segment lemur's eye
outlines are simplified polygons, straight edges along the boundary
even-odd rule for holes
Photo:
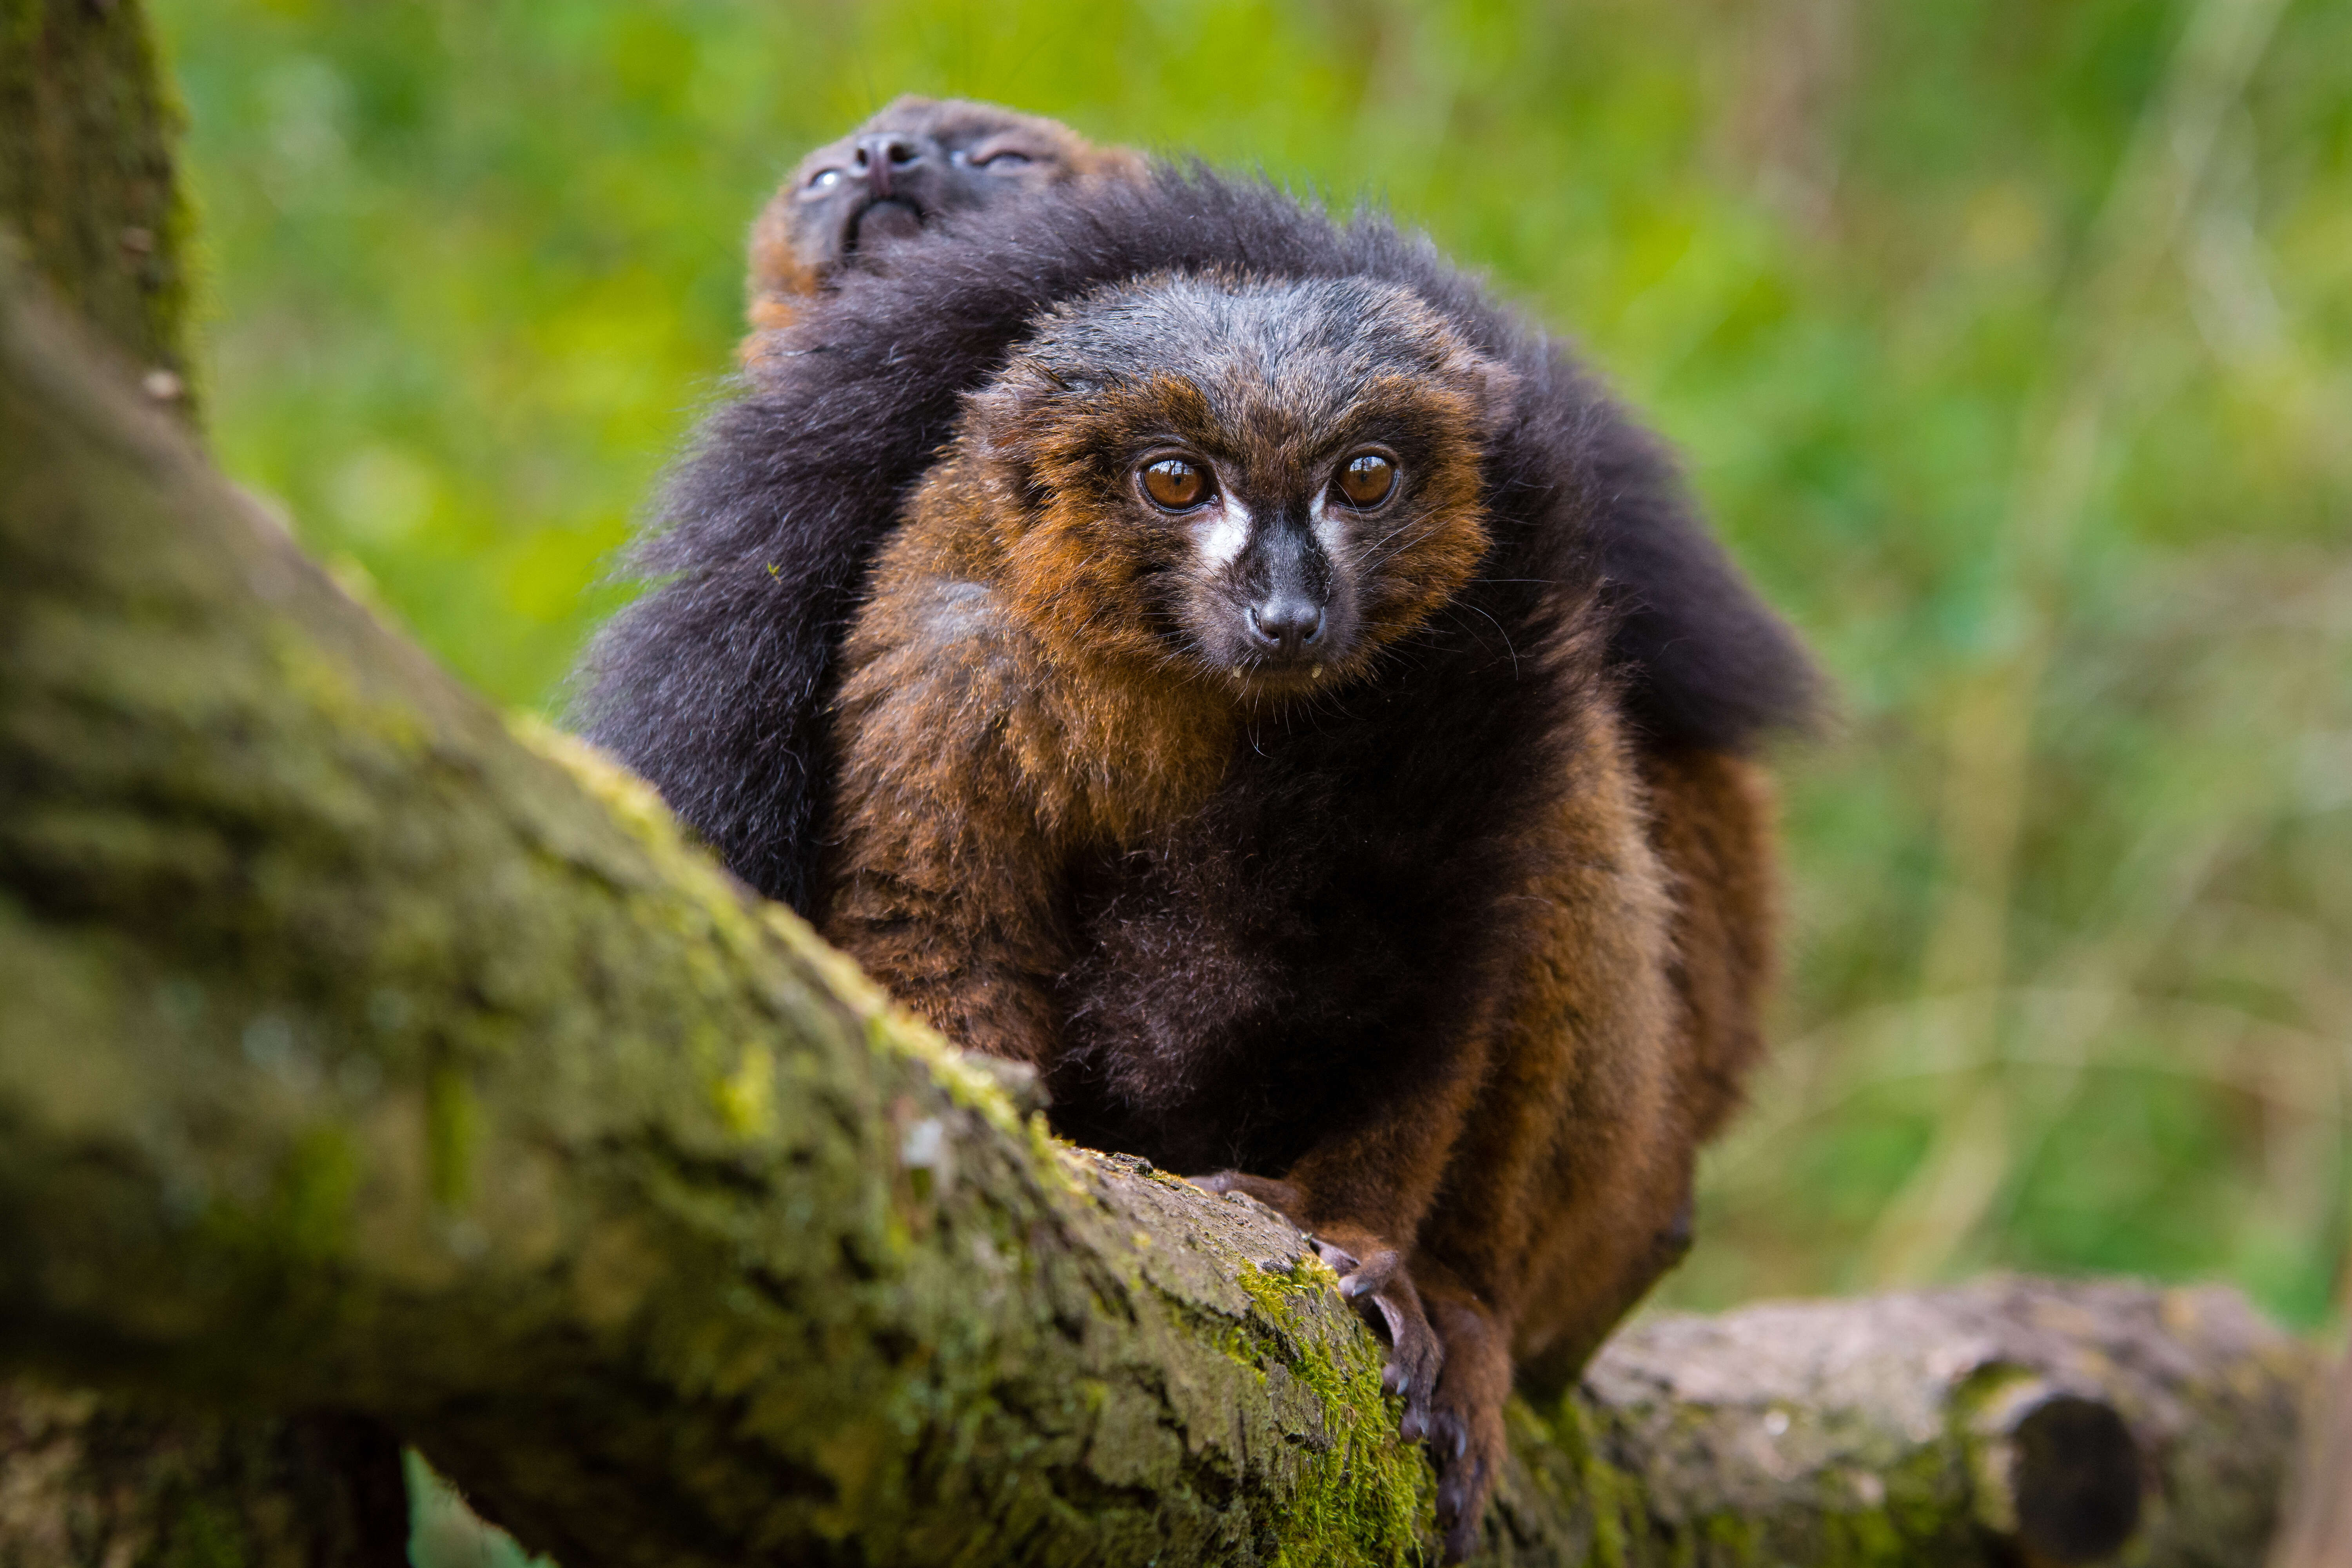
[[[1173,511],[1188,510],[1203,503],[1213,493],[1213,485],[1206,468],[1185,459],[1171,458],[1154,461],[1142,468],[1142,484],[1150,499],[1160,507]]]
[[[1029,155],[1016,151],[1005,150],[997,152],[977,161],[977,166],[999,173],[1007,173],[1029,165],[1033,161]]]
[[[1364,452],[1349,458],[1342,466],[1334,483],[1347,505],[1360,509],[1373,508],[1386,500],[1394,487],[1396,473],[1394,461],[1379,453]]]
[[[844,171],[838,167],[827,167],[818,171],[809,178],[806,189],[812,192],[816,192],[827,190],[838,184],[844,177]]]

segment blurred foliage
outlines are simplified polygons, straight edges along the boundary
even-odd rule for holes
[[[1439,8],[1385,0],[885,0],[865,5],[574,0],[155,0],[184,89],[209,264],[211,403],[219,453],[467,678],[509,702],[559,706],[562,671],[623,590],[600,584],[659,470],[731,365],[745,224],[795,156],[903,89],[983,96],[1066,119],[1095,137],[1184,150],[1392,207],[1588,351],[1682,447],[1723,534],[1818,647],[1843,689],[1840,730],[1783,756],[1792,870],[1791,969],[1756,1110],[1706,1166],[1700,1247],[1665,1293],[1690,1304],[1936,1279],[1993,1266],[2234,1279],[2291,1323],[2326,1316],[2347,1251],[2347,1049],[2352,1026],[2352,5],[2332,0],[1966,0],[1874,7],[1852,0],[1486,0]]]

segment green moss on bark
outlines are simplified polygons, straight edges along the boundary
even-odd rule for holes
[[[1244,1263],[1236,1279],[1254,1305],[1244,1331],[1248,1362],[1281,1366],[1319,1402],[1318,1427],[1328,1450],[1292,1498],[1276,1561],[1291,1568],[1314,1568],[1326,1564],[1391,1564],[1409,1562],[1433,1529],[1433,1476],[1422,1448],[1401,1442],[1394,1423],[1399,1402],[1382,1394],[1383,1352],[1365,1335],[1335,1332],[1328,1308],[1337,1299],[1337,1276],[1318,1258],[1303,1252],[1283,1268]],[[1310,1300],[1322,1310],[1311,1318],[1299,1309]]]

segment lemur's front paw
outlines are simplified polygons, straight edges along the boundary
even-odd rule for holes
[[[1507,1449],[1502,1411],[1512,1384],[1507,1337],[1475,1298],[1442,1288],[1433,1292],[1427,1306],[1444,1344],[1444,1365],[1433,1398],[1428,1442],[1439,1470],[1437,1516],[1447,1562],[1459,1562],[1476,1550],[1488,1499]]]
[[[1256,1176],[1235,1171],[1225,1171],[1190,1179],[1194,1184],[1213,1194],[1242,1193],[1273,1208],[1304,1230],[1307,1228],[1299,1215],[1300,1194],[1291,1183]]]
[[[1402,1396],[1405,1405],[1399,1430],[1407,1440],[1418,1440],[1431,1434],[1432,1402],[1439,1383],[1444,1351],[1424,1311],[1421,1297],[1401,1252],[1360,1233],[1341,1232],[1338,1236],[1319,1235],[1314,1239],[1322,1260],[1339,1274],[1341,1296],[1360,1308],[1370,1307],[1388,1333],[1391,1347],[1382,1379],[1383,1391]]]
[[[1406,1400],[1400,1431],[1409,1439],[1421,1439],[1430,1429],[1431,1403],[1444,1354],[1400,1250],[1359,1226],[1313,1226],[1306,1216],[1298,1189],[1290,1183],[1229,1171],[1192,1178],[1198,1186],[1217,1194],[1241,1192],[1269,1205],[1308,1233],[1322,1261],[1339,1274],[1341,1297],[1375,1318],[1387,1331],[1391,1352],[1383,1373],[1383,1389]]]

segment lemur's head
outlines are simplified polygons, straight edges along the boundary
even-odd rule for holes
[[[968,399],[964,440],[988,465],[1017,610],[1067,655],[1144,660],[1231,684],[1244,697],[1285,697],[1360,674],[1378,649],[1418,627],[1466,584],[1489,546],[1481,500],[1481,454],[1514,401],[1511,373],[1474,351],[1409,291],[1362,279],[1270,282],[1224,277],[1160,276],[1113,288],[1048,311],[995,383]]]
[[[945,213],[978,207],[1089,174],[1141,173],[1142,159],[1124,148],[1097,148],[1056,121],[984,103],[910,96],[898,98],[849,134],[804,156],[753,226],[751,253],[751,317],[756,327],[780,327],[792,320],[796,301],[845,266],[882,254]]]

